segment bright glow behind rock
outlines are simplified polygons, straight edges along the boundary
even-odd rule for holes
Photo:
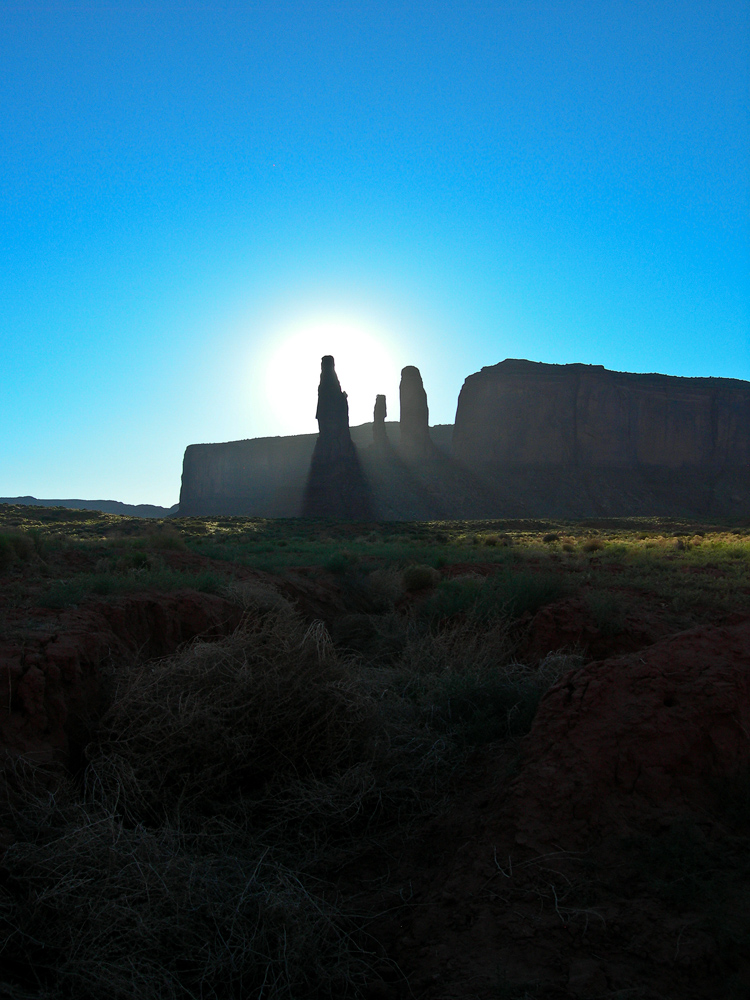
[[[265,367],[264,389],[267,405],[273,415],[279,434],[309,433],[317,430],[315,416],[321,357],[327,354],[334,355],[337,374],[343,390],[348,393],[350,425],[371,421],[376,395],[383,392],[388,396],[389,419],[398,419],[398,387],[400,368],[394,357],[387,335],[373,326],[351,318],[338,316],[317,318],[291,325],[274,336]]]

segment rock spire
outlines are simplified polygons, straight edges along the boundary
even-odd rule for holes
[[[429,431],[429,414],[426,394],[419,369],[414,366],[407,366],[402,369],[400,387],[400,435],[402,455],[409,461],[418,461],[430,458],[434,450]]]
[[[382,448],[387,447],[389,443],[385,426],[385,418],[387,414],[386,401],[386,396],[382,394],[377,394],[375,404],[373,418],[373,441],[376,447]]]
[[[319,431],[309,470],[303,504],[303,515],[333,517],[345,519],[367,519],[372,516],[369,492],[350,433],[347,394],[341,388],[332,356],[326,355],[321,360],[321,370],[316,415]]]

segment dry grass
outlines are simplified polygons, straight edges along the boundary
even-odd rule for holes
[[[17,793],[12,812],[27,834],[6,850],[0,906],[0,946],[5,974],[0,974],[0,995],[21,999],[152,1000],[357,996],[367,977],[368,957],[350,936],[350,923],[332,903],[326,902],[321,885],[288,869],[238,830],[231,846],[204,836],[191,836],[165,823],[157,827],[129,824],[114,812],[78,799],[65,784],[45,794],[28,774],[19,777],[29,785],[21,803]]]
[[[328,644],[287,607],[265,614],[221,643],[196,643],[182,653],[162,661],[141,665],[123,678],[112,707],[102,721],[100,737],[90,751],[89,781],[106,802],[120,802],[133,820],[188,822],[187,817],[212,816],[226,801],[243,795],[268,797],[281,783],[298,778],[320,779],[345,769],[363,757],[368,736],[368,704],[356,691]]]
[[[198,642],[172,657],[122,669],[111,707],[101,721],[80,788],[68,777],[14,760],[6,767],[0,826],[15,836],[4,857],[0,896],[0,958],[6,980],[0,991],[19,1000],[156,1000],[283,997],[298,998],[360,996],[381,957],[366,953],[365,918],[345,911],[321,876],[393,836],[402,836],[412,821],[435,807],[470,744],[515,735],[527,728],[542,690],[572,663],[566,659],[534,671],[515,663],[508,621],[459,620],[435,630],[416,617],[404,621],[401,650],[390,667],[341,655],[322,622],[305,623],[283,600],[247,587],[248,619],[234,635],[214,643]]]

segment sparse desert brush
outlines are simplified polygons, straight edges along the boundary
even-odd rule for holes
[[[172,550],[183,550],[186,548],[185,541],[181,533],[173,527],[168,525],[160,526],[153,533],[149,533],[147,537],[147,542],[149,546],[155,549]]]
[[[405,592],[410,593],[428,589],[435,586],[440,581],[440,574],[437,570],[430,566],[417,564],[405,568],[402,574],[401,579],[402,587]]]
[[[560,535],[554,532],[549,532],[544,535],[542,541],[547,544],[559,541],[560,539]]]
[[[421,617],[435,621],[443,620],[468,611],[475,607],[484,583],[484,578],[478,574],[472,573],[450,579],[441,580],[436,589],[419,607],[419,613]]]
[[[734,544],[735,545],[728,545],[725,551],[727,556],[731,559],[741,559],[746,558],[750,555],[750,551],[746,546]]]
[[[5,533],[0,536],[0,572],[5,571],[15,560],[15,554],[11,542]]]
[[[629,546],[623,542],[612,541],[607,543],[606,543],[602,551],[604,556],[608,559],[613,560],[621,560],[629,554]]]
[[[200,592],[218,594],[225,582],[212,571],[194,573],[181,572],[158,566],[153,566],[148,558],[143,565],[129,563],[118,570],[113,566],[108,570],[91,573],[82,573],[55,581],[48,586],[37,599],[41,607],[60,608],[77,604],[91,597],[114,597],[121,594],[152,590],[168,592],[184,589],[192,589]]]
[[[479,605],[479,612],[488,615],[506,614],[516,618],[528,613],[532,614],[545,605],[564,596],[568,591],[568,586],[563,576],[553,573],[528,571],[504,568],[488,578],[482,590]]]
[[[545,668],[533,669],[522,663],[513,662],[481,672],[474,670],[463,673],[452,672],[443,676],[431,693],[431,725],[436,726],[441,724],[464,742],[475,745],[522,736],[529,732],[542,696],[564,673],[581,664],[580,656],[565,657],[559,655]]]
[[[343,549],[335,552],[328,557],[324,563],[324,567],[330,572],[336,574],[340,574],[344,573],[351,568],[356,559],[353,553],[347,549]]]
[[[394,665],[394,681],[405,695],[413,700],[424,722],[433,730],[451,735],[463,744],[476,745],[523,735],[530,727],[540,700],[545,691],[567,671],[581,663],[581,657],[576,653],[560,652],[549,657],[535,669],[515,660],[517,641],[509,619],[498,619],[489,623],[469,615],[443,629],[412,632],[399,659]]]
[[[419,608],[420,615],[433,621],[448,619],[458,614],[469,613],[477,619],[484,621],[495,618],[516,617],[535,612],[541,607],[567,594],[567,585],[562,575],[504,567],[485,579],[476,573],[441,581],[435,592],[426,599]]]
[[[25,532],[17,530],[0,533],[0,571],[4,570],[17,561],[26,562],[35,554],[35,540]]]
[[[403,650],[395,666],[405,677],[415,680],[421,676],[474,671],[490,671],[509,661],[512,657],[516,648],[516,641],[507,618],[499,618],[489,623],[470,612],[459,619],[435,627],[419,618],[405,621]]]

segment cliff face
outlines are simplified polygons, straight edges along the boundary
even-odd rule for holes
[[[714,469],[745,468],[750,464],[750,382],[712,378],[684,378],[652,374],[633,374],[610,371],[598,366],[545,364],[516,360],[508,360],[467,377],[459,397],[453,442],[453,456],[469,466],[498,465],[632,468],[657,467],[664,469],[703,467]]]
[[[351,428],[343,417],[319,435],[257,439],[222,444],[189,446],[185,454],[180,509],[182,515],[231,514],[290,518],[306,512],[359,518],[365,508],[347,498],[354,474],[339,475],[342,455],[353,452],[367,491],[370,516],[380,519],[669,516],[680,517],[747,517],[750,513],[750,383],[738,380],[627,374],[584,365],[550,365],[521,361],[506,361],[467,377],[459,398],[455,427],[429,428],[429,455],[424,451],[425,404],[419,410],[420,457],[412,462],[403,447],[404,426],[383,420],[385,413],[376,412],[380,447],[373,444],[373,423]],[[311,490],[312,474],[318,477],[320,490]],[[317,441],[319,462],[312,461]]]
[[[180,516],[229,515],[272,517],[297,517],[303,514],[306,487],[318,434],[253,439],[222,443],[189,445],[185,450],[179,508]],[[405,482],[402,466],[392,467],[399,443],[400,431],[398,422],[384,421],[382,427],[386,442],[385,455],[373,445],[373,422],[349,428],[351,439],[368,481],[374,487],[375,515],[380,518],[427,518],[435,516],[435,503],[412,484]],[[453,425],[441,425],[430,429],[433,446],[448,461]]]
[[[288,437],[262,438],[216,444],[198,444],[187,446],[184,458],[179,510],[182,516],[215,514],[284,517],[299,516],[309,468],[318,435],[308,434]]]

